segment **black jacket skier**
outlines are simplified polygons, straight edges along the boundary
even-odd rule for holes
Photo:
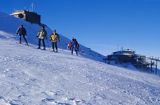
[[[26,37],[25,37],[27,34],[26,30],[23,26],[22,24],[18,29],[16,33],[16,34],[20,36],[19,42],[21,45],[21,40],[22,38],[20,37],[23,37],[27,45],[28,45],[28,43]]]

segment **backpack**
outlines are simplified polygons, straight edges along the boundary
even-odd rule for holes
[[[72,42],[69,42],[68,44],[68,48],[71,48],[72,46]]]

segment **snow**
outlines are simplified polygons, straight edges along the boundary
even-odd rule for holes
[[[127,69],[105,64],[103,62],[95,61],[90,54],[92,52],[83,52],[80,56],[72,55],[71,56],[70,51],[63,48],[59,49],[59,53],[55,53],[51,51],[49,46],[46,51],[37,49],[33,41],[28,47],[24,44],[18,44],[16,39],[16,37],[13,33],[12,29],[4,29],[0,24],[0,88],[0,105],[160,105],[160,77],[153,75],[136,71],[132,71]],[[33,26],[28,23],[22,22],[29,25],[28,30],[31,28],[36,30],[38,26],[34,25]],[[8,20],[17,21],[17,19],[14,20],[10,19]],[[0,14],[0,18],[4,15]],[[99,58],[95,54],[94,57]]]

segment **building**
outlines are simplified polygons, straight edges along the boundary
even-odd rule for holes
[[[126,50],[125,50],[113,52],[113,54],[107,56],[107,60],[111,61],[115,61],[117,63],[124,63],[133,62],[133,57],[134,59],[135,52],[128,49]]]
[[[155,65],[154,64],[147,61],[147,57],[142,55],[136,54],[135,51],[133,51],[128,49],[126,50],[118,51],[114,52],[110,55],[107,56],[105,60],[109,62],[108,63],[114,62],[114,63],[118,64],[129,63],[136,67],[136,68],[140,68],[141,69],[146,70],[150,69],[150,65],[153,66],[151,65]]]
[[[30,11],[26,10],[16,10],[18,11],[14,11],[11,15],[15,17],[23,19],[29,22],[37,24],[41,24],[41,16],[35,12]]]

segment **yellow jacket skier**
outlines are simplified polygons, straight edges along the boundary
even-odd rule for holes
[[[56,29],[55,32],[52,33],[50,37],[50,39],[52,43],[52,48],[54,52],[58,52],[57,41],[59,41],[59,36],[56,32]],[[56,47],[56,51],[54,50]]]

